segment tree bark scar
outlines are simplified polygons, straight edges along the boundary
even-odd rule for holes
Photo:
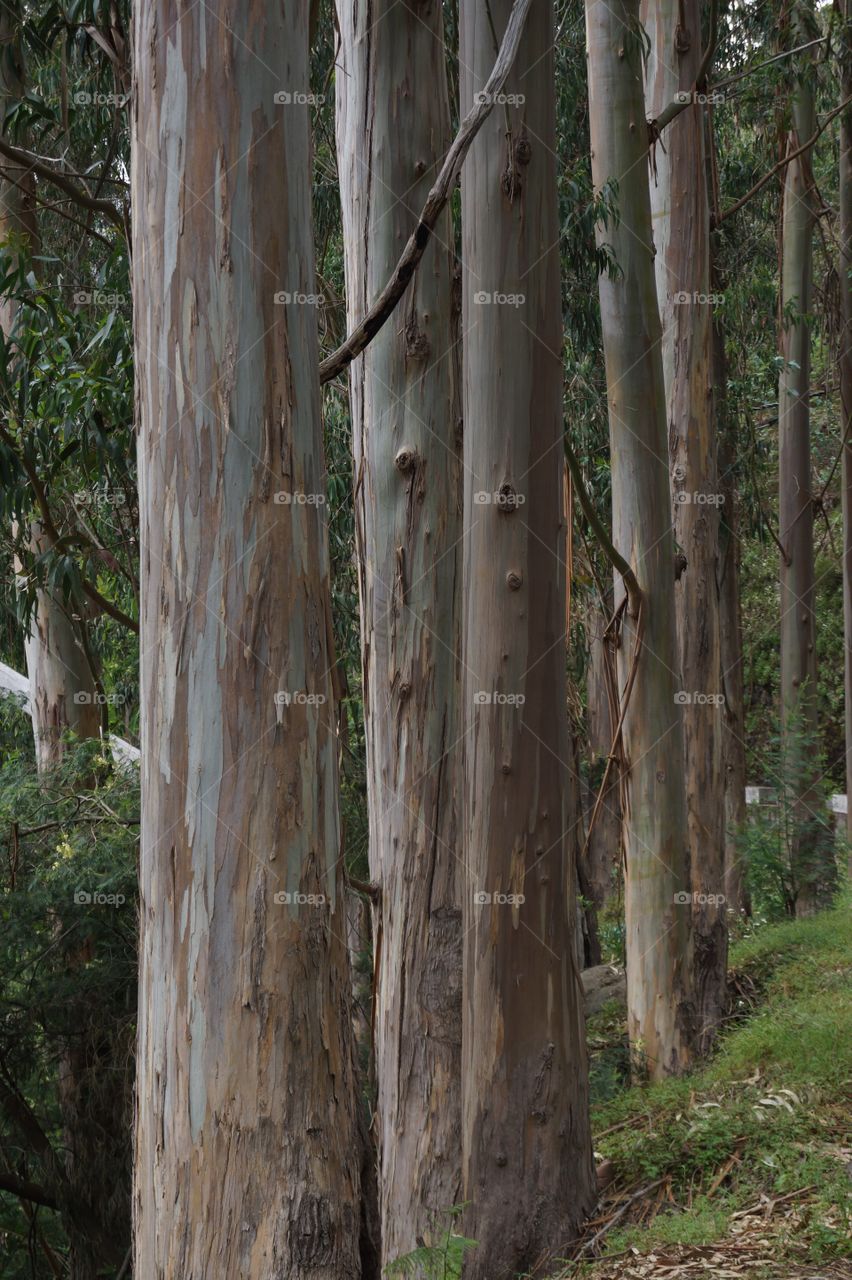
[[[317,1269],[331,1265],[336,1261],[334,1225],[328,1202],[325,1197],[307,1194],[295,1205],[291,1217],[292,1234],[295,1255],[301,1265],[308,1269]]]
[[[406,603],[406,580],[405,557],[405,550],[403,546],[398,546],[396,551],[397,574],[396,578],[397,594],[400,606],[404,607]]]
[[[420,329],[417,317],[416,311],[413,306],[406,323],[405,330],[406,356],[411,359],[426,360],[430,353],[431,346],[427,334]]]

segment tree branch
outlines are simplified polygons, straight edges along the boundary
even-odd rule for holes
[[[692,89],[679,95],[665,107],[658,117],[648,120],[649,137],[651,144],[656,142],[665,128],[684,110],[694,102],[696,94],[705,83],[715,52],[717,37],[718,0],[712,0],[710,16],[710,28],[707,47],[704,52],[696,74]]]
[[[451,195],[465,158],[477,133],[489,114],[515,60],[531,0],[514,0],[502,44],[484,90],[476,94],[474,105],[465,117],[445,158],[437,179],[428,195],[416,225],[389,280],[363,319],[338,349],[320,363],[320,383],[325,384],[342,372],[367,346],[393,313],[425,252],[438,219]]]
[[[34,1112],[13,1081],[5,1062],[0,1054],[0,1106],[31,1152],[37,1156],[56,1189],[55,1207],[76,1222],[98,1247],[106,1259],[115,1258],[119,1244],[107,1234],[93,1208],[82,1202],[73,1190],[66,1171],[50,1140],[42,1128]]]
[[[744,79],[777,62],[826,42],[828,36],[820,36],[789,50],[785,50],[754,66],[743,70],[715,83],[714,88],[718,89],[725,88]]]
[[[33,199],[38,207],[50,210],[100,241],[110,249],[113,243],[103,235],[80,220],[74,217],[63,208],[61,203],[46,199],[37,192],[30,191],[26,185],[15,178],[12,170],[0,164],[0,175],[18,189],[24,192]]]
[[[53,1209],[58,1209],[58,1203],[54,1195],[48,1190],[39,1185],[17,1177],[10,1173],[0,1171],[0,1192],[8,1192],[23,1200]]]
[[[616,549],[596,511],[585,487],[579,462],[566,436],[564,442],[566,458],[572,481],[582,509],[603,551],[615,570],[622,575],[629,601],[631,616],[638,617],[642,601],[642,592],[632,567]]]
[[[0,1076],[0,1106],[16,1129],[31,1152],[36,1155],[53,1183],[58,1186],[65,1186],[67,1182],[64,1170],[53,1146],[29,1105],[11,1081],[8,1082]]]
[[[0,425],[0,438],[18,459],[34,493],[41,517],[41,522],[44,532],[53,547],[61,541],[61,536],[54,522],[44,487],[34,467],[23,454],[18,452],[15,442],[4,426]],[[103,612],[135,633],[139,634],[139,623],[106,598],[92,582],[81,577],[82,588],[86,596]]]
[[[123,213],[110,201],[91,197],[83,189],[57,169],[52,168],[50,164],[27,150],[15,147],[0,137],[0,154],[20,165],[22,169],[32,172],[59,188],[76,203],[89,211],[102,214],[125,234],[125,223]]]
[[[837,107],[827,114],[826,118],[811,137],[806,142],[791,153],[787,154],[764,175],[747,193],[728,208],[720,212],[718,217],[713,218],[713,229],[717,228],[725,219],[737,212],[761,190],[772,178],[778,172],[813,146],[830,122],[845,110],[852,101],[852,94]]]

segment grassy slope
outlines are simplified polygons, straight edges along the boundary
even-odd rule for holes
[[[707,1066],[683,1079],[628,1089],[594,1109],[597,1157],[613,1160],[616,1173],[611,1203],[622,1190],[634,1191],[661,1178],[669,1180],[663,1211],[640,1224],[618,1226],[605,1236],[606,1253],[621,1253],[633,1246],[647,1252],[678,1243],[700,1245],[725,1240],[735,1212],[787,1194],[795,1214],[767,1219],[767,1230],[777,1231],[776,1256],[818,1263],[852,1255],[849,1237],[852,1155],[849,1125],[852,1100],[852,913],[849,902],[812,920],[765,927],[732,949],[731,966],[760,992],[753,1011],[728,1029],[717,1055]]]

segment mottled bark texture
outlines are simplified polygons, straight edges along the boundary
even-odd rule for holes
[[[647,144],[637,0],[586,0],[593,180],[597,191],[612,183],[616,186],[619,220],[597,230],[599,244],[610,245],[620,268],[616,274],[601,273],[599,286],[609,408],[614,545],[632,566],[642,592],[643,633],[638,672],[625,718],[626,806],[624,814],[626,951],[628,983],[628,1029],[635,1060],[655,1079],[683,1070],[689,1063],[694,1024],[690,987],[691,888],[685,802],[683,746],[674,598],[674,548],[671,525],[665,387],[660,347],[661,333],[655,286],[646,150]],[[637,619],[626,604],[618,660],[620,688],[624,690],[634,651]],[[619,581],[616,604],[624,594]]]
[[[380,887],[374,915],[376,1112],[383,1260],[388,1263],[447,1225],[444,1213],[461,1201],[460,1071],[461,1027],[460,778],[460,432],[452,222],[447,208],[393,318],[349,368],[362,635],[371,879]],[[348,330],[357,327],[392,273],[451,140],[441,5],[433,0],[414,11],[391,0],[338,0],[340,43],[336,71],[338,160],[343,216]]]
[[[657,295],[662,327],[662,353],[676,548],[685,555],[686,566],[674,585],[682,703],[687,823],[693,898],[693,989],[698,1053],[710,1050],[726,1008],[727,927],[724,888],[724,778],[722,758],[723,719],[718,595],[716,588],[720,502],[715,424],[712,400],[712,297],[710,285],[710,225],[704,145],[704,105],[692,102],[667,126],[662,144],[655,147],[650,189]],[[651,45],[646,67],[646,111],[654,119],[681,93],[691,93],[702,59],[701,6],[698,0],[644,0],[641,13]]]
[[[465,831],[463,1057],[463,1159],[467,1233],[480,1242],[466,1264],[466,1276],[478,1280],[547,1272],[547,1259],[564,1248],[594,1201],[583,1018],[575,955],[575,860],[582,823],[576,774],[570,767],[565,668],[565,540],[562,487],[562,390],[559,231],[557,214],[552,10],[546,0],[533,0],[516,63],[505,85],[506,98],[489,117],[474,143],[462,174],[465,471],[464,604]],[[484,84],[509,12],[507,0],[462,0],[460,19],[461,104],[465,111]]]
[[[841,411],[840,428],[843,439],[841,478],[843,533],[844,664],[845,708],[846,794],[852,798],[852,179],[852,108],[848,108],[841,114],[840,137],[839,200],[840,212],[838,232],[840,244],[838,269],[842,312],[842,325],[839,348],[839,366]],[[849,0],[841,0],[842,27],[839,34],[841,63],[841,101],[847,101],[852,95],[852,5]],[[850,848],[850,868],[852,868],[852,805],[847,799],[847,818],[846,833]]]
[[[810,340],[809,317],[812,295],[813,236],[816,200],[809,149],[788,163],[784,172],[780,338],[781,370],[779,378],[779,519],[781,603],[780,636],[783,779],[790,815],[790,854],[794,881],[797,915],[810,915],[826,897],[832,880],[833,854],[825,825],[824,804],[817,785],[817,676],[814,599],[813,497],[810,446]],[[787,138],[787,153],[795,152],[815,131],[812,70],[806,68],[793,93],[791,126]],[[808,38],[804,9],[795,6],[790,37],[794,44]]]
[[[358,1148],[345,904],[340,860],[327,541],[322,519],[323,477],[312,233],[307,0],[249,0],[225,14],[210,6],[150,0],[136,13],[132,169],[143,618],[141,664],[143,767],[140,996],[135,1169],[135,1275],[153,1280],[203,1280],[212,1275],[309,1280],[355,1280],[360,1276]]]

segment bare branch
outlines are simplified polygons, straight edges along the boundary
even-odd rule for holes
[[[38,207],[49,210],[83,230],[87,234],[100,241],[109,248],[112,248],[111,242],[103,235],[80,220],[74,217],[65,210],[60,202],[47,200],[37,192],[30,191],[26,185],[15,178],[14,171],[0,164],[0,175],[7,181],[33,199]]]
[[[725,219],[737,212],[761,190],[772,178],[775,174],[812,147],[831,121],[844,111],[852,102],[852,95],[849,96],[840,105],[829,112],[822,123],[808,140],[795,150],[787,154],[776,164],[741,198],[728,208],[722,211],[713,220],[714,229],[720,225]]]
[[[22,169],[33,173],[56,186],[80,206],[92,212],[100,213],[108,219],[124,233],[126,228],[123,212],[110,201],[91,197],[76,183],[45,160],[24,149],[13,146],[4,139],[0,137],[0,154],[20,165]]]
[[[444,161],[437,179],[428,195],[416,225],[389,280],[366,315],[340,347],[320,364],[320,383],[325,384],[342,372],[367,346],[393,313],[425,252],[438,219],[451,195],[465,158],[477,133],[489,114],[515,60],[531,0],[514,0],[502,44],[484,90],[475,95],[475,102],[462,123]]]
[[[33,491],[40,514],[43,530],[51,545],[55,546],[61,542],[62,538],[53,519],[45,488],[40,479],[35,468],[25,455],[18,452],[15,442],[5,427],[0,424],[0,438],[18,459]],[[82,578],[82,589],[87,597],[98,609],[135,633],[139,634],[139,623],[106,598],[90,580]],[[79,538],[84,545],[86,540]]]
[[[582,509],[603,551],[615,570],[622,575],[629,600],[631,616],[638,617],[642,602],[642,593],[633,569],[615,547],[596,511],[585,487],[579,462],[566,436],[564,443],[566,458],[572,481]]]
[[[828,36],[820,36],[792,49],[785,50],[762,62],[715,83],[714,88],[725,88],[777,62],[826,42]]]
[[[717,34],[718,0],[711,0],[710,28],[707,45],[696,73],[695,80],[692,89],[680,94],[662,110],[659,116],[648,121],[649,135],[651,144],[657,141],[665,128],[684,110],[693,103],[696,94],[705,82],[715,53]]]
[[[58,1209],[58,1203],[53,1193],[39,1185],[17,1177],[10,1173],[0,1171],[0,1192],[8,1192],[26,1201],[53,1209]]]

